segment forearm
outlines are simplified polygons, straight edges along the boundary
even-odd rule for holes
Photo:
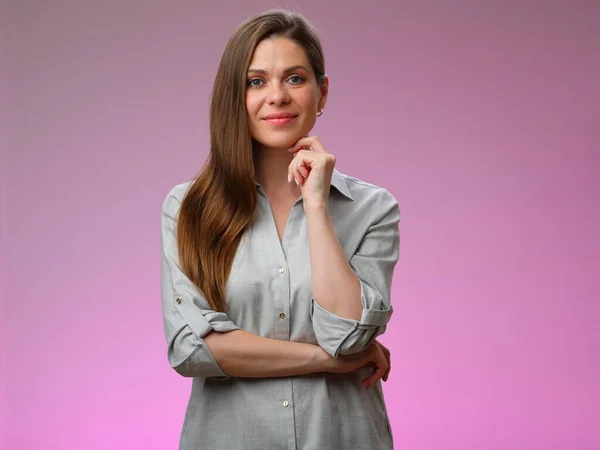
[[[362,311],[360,283],[355,273],[347,261],[338,238],[332,225],[326,207],[307,209],[306,213],[307,217],[312,287],[313,295],[318,304],[332,313],[344,318],[360,320]]]
[[[213,356],[223,371],[230,376],[237,377],[280,377],[300,375],[326,371],[331,357],[320,347],[316,345],[265,338],[242,330],[236,330],[226,333],[212,332],[205,336],[204,340]]]

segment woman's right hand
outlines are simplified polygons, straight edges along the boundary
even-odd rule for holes
[[[362,385],[367,388],[370,387],[386,375],[386,380],[389,366],[389,351],[385,352],[381,345],[376,340],[367,348],[360,352],[348,355],[339,355],[336,359],[330,356],[327,362],[325,371],[333,373],[351,373],[367,365],[374,367],[373,374],[362,381]]]

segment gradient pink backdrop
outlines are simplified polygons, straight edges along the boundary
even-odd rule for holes
[[[4,3],[0,15],[2,85],[0,91],[2,286],[0,378],[2,382],[1,448],[9,450],[175,449],[191,384],[168,367],[160,308],[159,208],[169,188],[193,176],[207,155],[209,96],[218,61],[229,33],[245,17],[273,6],[290,6],[306,14],[321,30],[331,84],[329,103],[315,131],[338,160],[339,170],[388,188],[399,200],[403,214],[401,252],[393,287],[394,318],[383,340],[392,350],[393,370],[385,391],[398,450],[588,450],[600,448],[600,237],[600,87],[600,1],[389,1],[301,2],[101,1],[54,1],[12,0]]]

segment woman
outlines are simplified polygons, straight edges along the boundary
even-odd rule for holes
[[[194,378],[180,441],[180,449],[309,449],[393,449],[392,439],[380,382],[389,374],[389,352],[374,339],[384,331],[392,312],[390,301],[391,281],[399,250],[399,204],[388,191],[335,171],[335,158],[310,131],[325,107],[329,85],[321,46],[313,27],[300,15],[283,11],[271,11],[249,18],[238,27],[227,44],[215,79],[210,116],[211,150],[209,160],[196,179],[173,187],[162,207],[162,304],[169,362],[180,375]]]

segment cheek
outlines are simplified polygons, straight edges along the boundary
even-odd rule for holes
[[[316,106],[318,102],[318,97],[315,96],[313,90],[308,90],[307,88],[307,90],[303,92],[301,96],[298,98],[298,102],[301,103],[303,108],[308,109],[316,108]]]
[[[318,104],[318,98],[314,96],[311,91],[310,95],[306,95],[297,101],[300,103],[306,117],[306,121],[310,122],[314,122],[316,119],[316,115]]]
[[[304,111],[307,121],[316,121],[316,115],[318,103],[318,98],[316,98],[312,95],[307,95],[301,100],[302,104],[302,108]]]
[[[258,119],[260,108],[262,103],[255,97],[257,96],[247,95],[246,98],[246,107],[247,119],[250,133],[252,138],[258,138],[261,133],[261,125],[259,117]]]
[[[303,125],[303,133],[306,134],[310,132],[316,123],[316,114],[312,113],[305,115],[305,119]]]
[[[250,119],[254,121],[257,117],[260,105],[260,103],[255,96],[251,95],[252,94],[247,94],[245,99],[246,109]]]

